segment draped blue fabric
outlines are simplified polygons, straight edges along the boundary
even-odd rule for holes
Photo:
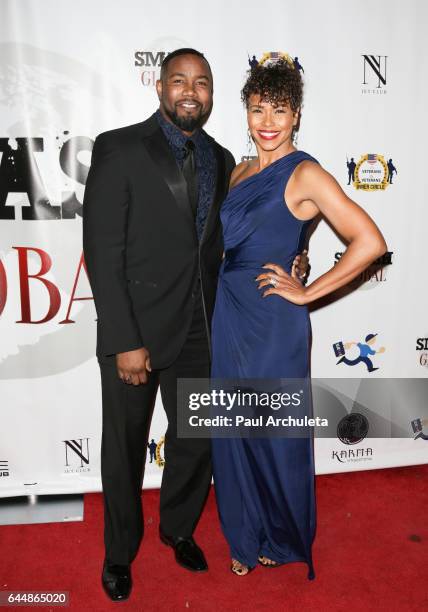
[[[212,327],[212,342],[213,352],[212,377],[219,379],[263,379],[309,378],[310,322],[307,307],[294,304],[277,295],[262,297],[264,289],[258,290],[255,277],[263,271],[263,264],[270,262],[279,264],[289,273],[296,254],[302,249],[309,222],[298,220],[288,208],[284,200],[285,189],[292,172],[302,160],[317,161],[304,151],[295,151],[274,162],[257,174],[249,177],[230,190],[221,210],[225,247],[225,258],[221,267]],[[252,567],[260,554],[280,563],[303,561],[309,565],[309,578],[314,578],[311,549],[316,527],[315,508],[313,438],[265,438],[213,439],[213,459],[216,494],[222,528],[231,550],[231,556]],[[310,417],[311,406],[305,408]]]

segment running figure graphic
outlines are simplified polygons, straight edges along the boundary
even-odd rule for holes
[[[378,367],[374,367],[370,356],[386,352],[385,351],[385,347],[381,347],[376,351],[372,347],[376,341],[377,334],[368,334],[365,339],[365,343],[359,342],[349,342],[344,344],[344,350],[350,349],[353,346],[357,346],[360,351],[360,355],[354,359],[348,359],[345,354],[338,360],[337,364],[344,363],[350,366],[356,365],[359,363],[365,363],[369,372],[377,371]]]

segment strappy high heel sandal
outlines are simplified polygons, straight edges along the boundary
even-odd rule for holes
[[[279,567],[283,565],[283,563],[279,563],[269,559],[266,557],[262,555],[261,554],[258,558],[258,562],[261,566],[269,568],[274,568]]]
[[[233,573],[238,576],[243,576],[247,575],[256,568],[250,567],[246,565],[241,563],[237,560],[236,559],[232,559],[232,563],[230,568],[232,572]]]

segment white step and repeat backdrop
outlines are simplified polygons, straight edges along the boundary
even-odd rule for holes
[[[349,393],[326,388],[324,397],[340,401],[343,411],[337,437],[316,439],[317,473],[424,463],[428,461],[426,394],[413,389],[428,376],[428,342],[426,253],[428,217],[426,156],[428,75],[425,45],[428,9],[424,2],[392,0],[345,2],[341,0],[276,0],[237,2],[199,0],[184,7],[171,0],[161,2],[86,0],[0,0],[0,496],[99,490],[101,401],[99,372],[95,356],[95,310],[82,259],[82,201],[94,138],[99,132],[143,120],[158,107],[154,86],[163,56],[178,47],[191,46],[203,51],[213,66],[216,102],[206,130],[233,152],[237,160],[248,154],[245,119],[239,93],[251,58],[284,52],[297,59],[305,79],[306,95],[298,146],[312,154],[335,176],[345,191],[373,216],[387,238],[389,251],[379,267],[369,270],[355,290],[313,310],[313,377],[356,379],[357,410]],[[320,223],[309,244],[313,278],[328,269],[346,248],[325,222]],[[159,486],[163,459],[162,437],[167,423],[159,400],[152,425],[152,454],[148,448],[145,487]],[[381,414],[385,403],[361,391],[361,381],[381,378],[392,382],[394,405]],[[392,437],[369,437],[370,414],[388,424]],[[379,351],[371,359],[376,371],[369,373],[367,363],[358,359],[360,348],[352,341]],[[337,364],[335,349],[344,352],[348,363]],[[345,415],[352,410],[358,414],[350,420]],[[349,427],[354,427],[354,438],[349,441]]]

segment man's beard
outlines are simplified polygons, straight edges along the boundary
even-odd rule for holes
[[[171,111],[164,106],[165,112],[172,122],[181,130],[185,132],[192,132],[198,129],[202,128],[208,119],[211,112],[211,106],[206,113],[201,112],[196,116],[179,116],[175,111]]]

